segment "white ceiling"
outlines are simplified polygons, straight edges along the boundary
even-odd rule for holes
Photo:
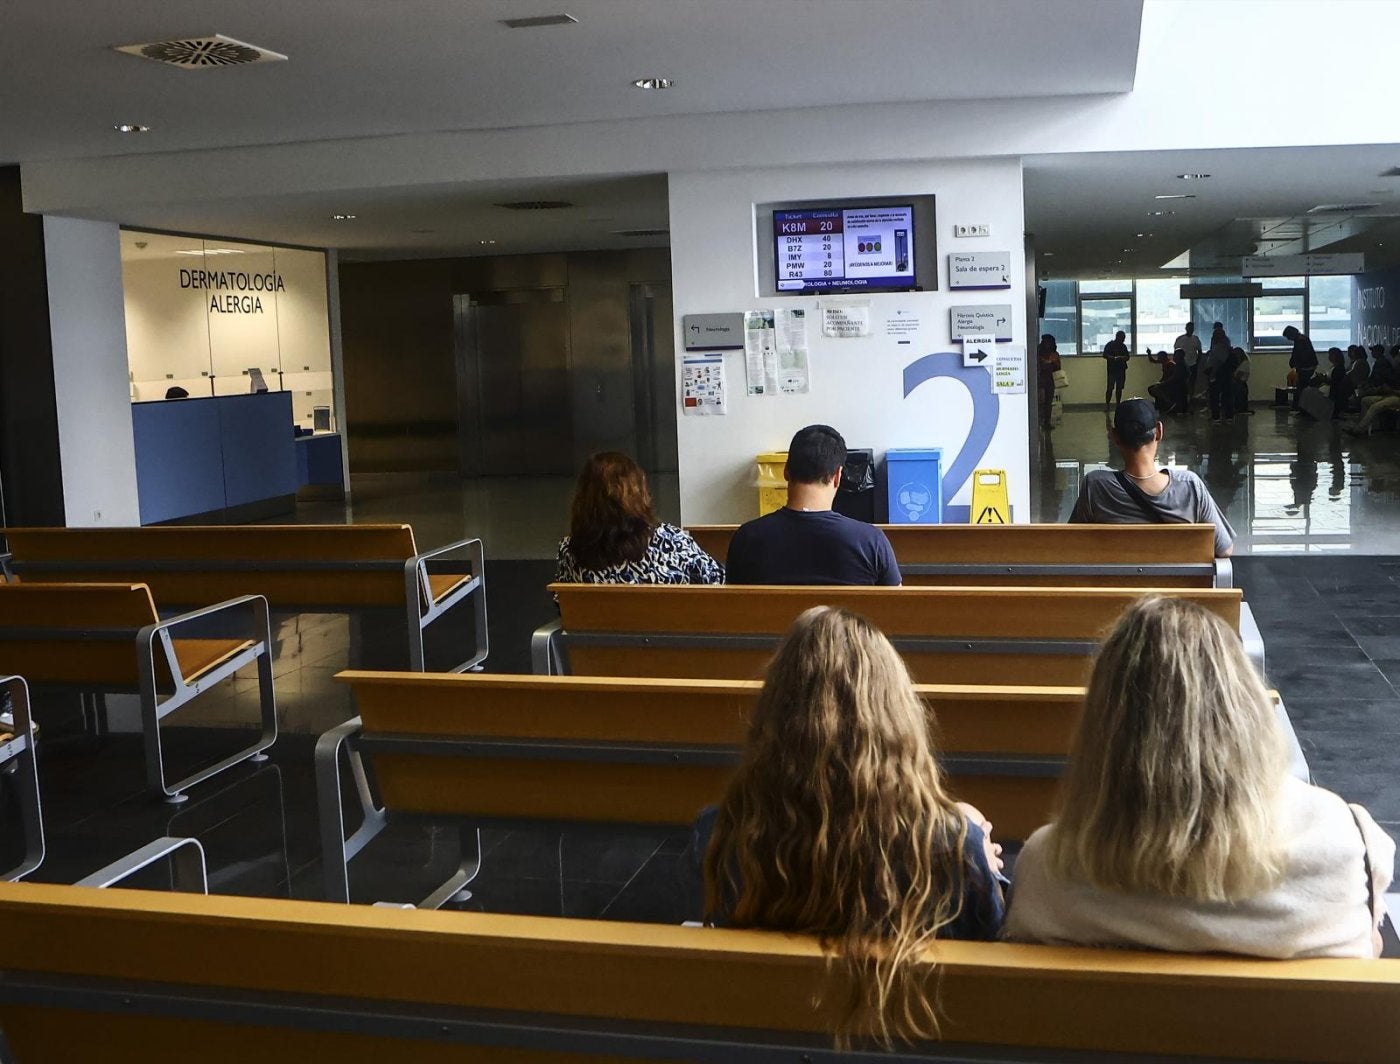
[[[499,128],[674,114],[716,113],[836,104],[1125,92],[1132,88],[1138,49],[1141,0],[1086,4],[1081,0],[729,0],[212,0],[122,0],[6,0],[0,7],[0,162],[318,140],[400,133]],[[112,51],[113,46],[218,32],[290,56],[287,62],[187,71]],[[575,15],[577,25],[511,30],[500,19],[562,13]],[[674,89],[646,92],[632,87],[632,79],[655,73],[675,78]],[[111,128],[121,122],[149,125],[151,134],[122,137]]]
[[[1400,145],[1378,145],[1240,149],[1038,156],[1025,159],[1024,188],[1028,232],[1034,233],[1042,277],[1149,276],[1188,251],[1195,271],[1217,272],[1243,254],[1315,251],[1365,251],[1368,267],[1400,262],[1400,178],[1380,176],[1400,163]],[[1316,206],[1359,203],[1378,205],[1363,214],[1324,214],[1300,217]],[[1191,200],[1155,200],[1156,194],[1194,194]],[[1206,180],[1180,180],[1180,173],[1209,173]],[[1152,217],[1156,209],[1175,213]]]

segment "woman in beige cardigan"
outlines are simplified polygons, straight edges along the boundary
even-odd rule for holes
[[[1092,675],[1058,820],[1031,835],[1015,865],[1006,937],[1022,941],[1137,947],[1186,952],[1223,952],[1270,957],[1370,957],[1378,954],[1381,901],[1391,878],[1396,845],[1362,808],[1290,776],[1284,741],[1266,690],[1245,656],[1237,635],[1205,609],[1180,599],[1147,598],[1128,609],[1104,645]]]

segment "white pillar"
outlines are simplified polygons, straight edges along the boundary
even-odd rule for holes
[[[46,271],[65,513],[68,526],[135,525],[140,524],[128,369],[119,229],[116,224],[46,215],[44,222]]]

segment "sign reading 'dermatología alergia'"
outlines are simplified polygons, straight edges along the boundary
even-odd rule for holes
[[[264,312],[261,295],[285,291],[286,287],[281,274],[276,272],[254,272],[234,270],[210,270],[180,268],[179,273],[179,285],[181,289],[206,290],[211,292],[208,310],[212,313],[259,314]]]

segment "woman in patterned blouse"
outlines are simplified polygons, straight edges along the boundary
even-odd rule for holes
[[[556,582],[638,584],[723,584],[724,567],[702,550],[685,530],[658,521],[653,512],[650,491],[644,471],[628,456],[619,452],[604,452],[592,455],[581,470],[572,505],[570,535],[560,541]]]

